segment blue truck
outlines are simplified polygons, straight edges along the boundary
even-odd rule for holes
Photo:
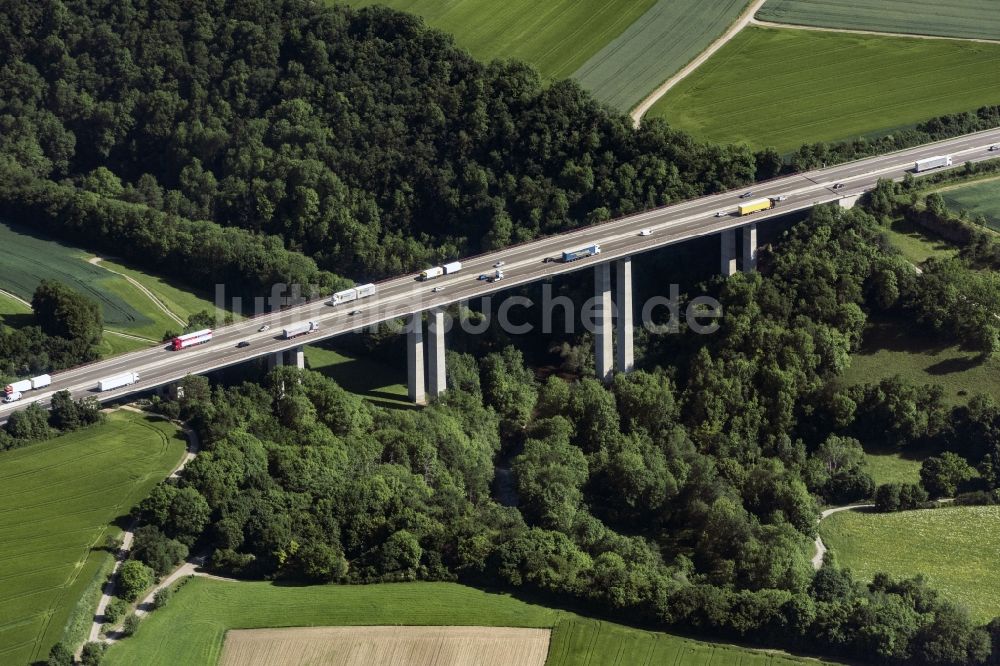
[[[565,263],[571,262],[580,259],[596,255],[600,253],[601,249],[599,244],[594,244],[583,248],[571,251],[562,251],[562,261]]]

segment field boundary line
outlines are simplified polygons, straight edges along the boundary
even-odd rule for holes
[[[146,295],[151,300],[169,317],[176,323],[182,326],[187,326],[187,322],[183,321],[180,317],[173,312],[151,291],[132,277],[109,268],[101,264],[104,258],[96,256],[88,259],[88,263],[99,267],[109,272],[122,277]]]
[[[8,297],[24,305],[30,309],[32,309],[31,303],[16,295],[12,293],[2,289],[0,289],[0,294]]]
[[[679,71],[658,87],[638,104],[629,114],[635,127],[639,127],[642,118],[647,111],[674,86],[692,73],[752,21],[757,11],[765,4],[766,0],[754,0],[725,32]]]
[[[836,28],[821,26],[813,26],[800,24],[775,22],[751,18],[749,24],[763,27],[772,28],[802,30],[824,32],[837,32],[888,37],[954,41],[971,42],[993,44],[1000,44],[1000,40],[994,39],[963,37],[954,37],[939,35],[931,35],[918,33],[877,31],[852,28]]]

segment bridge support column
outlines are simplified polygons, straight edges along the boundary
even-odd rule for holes
[[[743,249],[742,268],[743,272],[747,273],[755,271],[757,267],[757,223],[751,223],[743,227],[742,232]]]
[[[424,350],[422,326],[422,314],[418,312],[407,316],[406,333],[406,340],[408,375],[408,396],[410,401],[416,404],[426,404],[424,366]]]
[[[275,352],[267,357],[268,372],[276,368],[284,365],[284,352],[280,351]]]
[[[735,229],[729,229],[721,232],[721,272],[724,277],[728,277],[737,273],[736,248]]]
[[[301,345],[292,350],[292,354],[294,355],[295,363],[296,367],[301,370],[305,370],[305,364],[304,347]]]
[[[595,298],[594,321],[595,327],[594,336],[596,376],[600,381],[608,382],[612,379],[614,357],[613,353],[612,316],[611,276],[610,263],[606,262],[595,266]]]
[[[625,373],[631,372],[634,366],[634,347],[632,283],[632,273],[631,258],[627,257],[616,262],[616,295],[617,321],[617,370]]]
[[[429,337],[428,360],[429,393],[431,397],[437,397],[443,394],[446,389],[445,335],[445,311],[441,308],[435,308],[431,313],[428,328]]]

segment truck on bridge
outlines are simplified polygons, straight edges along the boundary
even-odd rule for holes
[[[952,166],[953,163],[952,156],[948,155],[943,156],[937,156],[915,161],[914,171],[918,173],[937,168],[948,166]]]
[[[5,387],[4,391],[5,395],[4,402],[13,402],[21,398],[23,392],[42,388],[48,386],[52,383],[51,376],[47,374],[43,374],[32,378],[13,382]]]
[[[174,337],[171,342],[171,349],[175,351],[181,350],[192,346],[209,342],[212,338],[213,332],[210,328]]]
[[[743,216],[773,208],[775,204],[775,200],[771,198],[763,198],[750,201],[739,205],[738,208],[738,215]]]
[[[282,336],[285,339],[289,339],[297,337],[301,335],[307,334],[319,328],[318,323],[313,321],[306,321],[304,322],[300,322],[283,329]]]
[[[328,301],[328,305],[334,306],[374,295],[378,289],[375,284],[365,284],[349,289],[334,293],[330,301]]]
[[[139,381],[139,374],[135,372],[127,372],[98,381],[98,391],[102,392],[119,388],[133,384]]]
[[[562,262],[567,263],[583,258],[594,256],[601,253],[601,249],[599,244],[594,244],[580,249],[561,252],[561,258]]]
[[[419,280],[424,281],[445,275],[449,275],[458,272],[462,267],[462,263],[459,261],[454,261],[438,267],[429,268],[421,272]]]

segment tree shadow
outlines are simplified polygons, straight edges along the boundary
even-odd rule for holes
[[[980,357],[973,356],[971,357],[946,359],[925,368],[925,371],[933,375],[942,375],[965,372],[981,364],[982,360]]]
[[[0,321],[5,325],[16,329],[23,328],[36,324],[33,313],[17,313],[15,314],[7,314],[0,316]]]

